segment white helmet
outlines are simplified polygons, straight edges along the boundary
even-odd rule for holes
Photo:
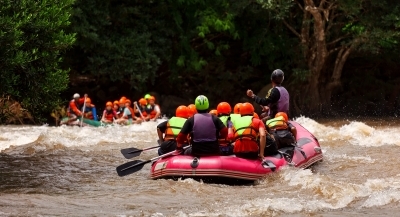
[[[73,98],[76,98],[74,99],[79,98],[80,98],[80,95],[77,93],[76,92],[73,96]]]

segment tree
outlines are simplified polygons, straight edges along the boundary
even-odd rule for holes
[[[57,1],[49,0],[22,0],[18,1],[6,0],[0,4],[0,64],[2,71],[0,74],[0,93],[10,96],[20,102],[22,102],[22,106],[30,111],[38,121],[45,114],[49,114],[52,109],[60,103],[59,93],[67,88],[68,82],[68,70],[61,69],[59,64],[62,60],[61,54],[73,44],[75,39],[75,35],[65,33],[64,29],[70,24],[69,19],[71,6],[74,0],[61,0]]]
[[[298,47],[305,64],[303,65],[298,65],[298,69],[306,70],[305,77],[308,82],[307,88],[302,95],[309,99],[302,101],[309,106],[310,111],[317,111],[330,105],[333,92],[341,85],[341,80],[343,68],[351,53],[355,51],[361,51],[372,53],[382,52],[386,49],[398,43],[399,36],[399,32],[395,29],[399,27],[398,7],[395,1],[385,0],[287,0],[277,1],[257,0],[266,9],[270,12],[273,18],[282,22],[298,39],[299,43]]]

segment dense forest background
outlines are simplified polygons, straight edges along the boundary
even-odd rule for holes
[[[190,104],[198,94],[207,95],[214,106],[221,101],[233,103],[246,100],[245,91],[250,88],[264,97],[269,87],[271,72],[278,67],[285,72],[285,86],[289,89],[291,96],[291,116],[306,115],[314,117],[321,116],[345,116],[354,115],[371,116],[382,115],[395,116],[400,113],[400,43],[400,3],[395,0],[186,0],[24,0],[18,1],[4,0],[0,6],[0,54],[1,78],[0,123],[31,121],[37,123],[46,122],[52,112],[66,106],[74,92],[87,93],[100,110],[107,101],[113,101],[124,95],[136,101],[147,92],[155,94],[165,113],[171,114],[179,104]]]

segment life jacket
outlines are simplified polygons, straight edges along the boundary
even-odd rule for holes
[[[125,107],[119,107],[118,112],[117,110],[117,114],[118,118],[120,118],[124,115],[123,114]]]
[[[147,114],[150,114],[153,110],[154,112],[155,105],[147,104],[144,110]]]
[[[72,107],[74,107],[78,110],[80,110],[83,108],[78,104],[80,103],[76,103],[76,102],[73,98],[73,101],[72,99],[68,105],[68,109],[67,110],[68,114],[74,114],[78,116],[77,111],[76,113]]]
[[[187,119],[179,117],[172,117],[169,121],[168,119],[167,127],[165,133],[164,141],[165,140],[175,140],[182,128]]]
[[[85,106],[84,115],[85,118],[88,119],[93,120],[94,118],[93,114],[92,110],[93,112],[93,108],[94,106],[92,105],[90,106]]]
[[[230,144],[231,143],[227,140],[225,139],[227,138],[221,138],[221,136],[218,140],[220,146],[226,146]],[[229,118],[230,120],[230,116],[224,115],[225,116],[220,116],[219,118],[226,127],[227,127],[227,123]]]
[[[288,129],[288,126],[285,120],[282,116],[280,116],[275,118],[274,118],[267,121],[266,123],[268,127],[272,130],[284,130]]]
[[[128,119],[129,117],[130,116],[130,118],[133,118],[133,116],[135,113],[134,114],[134,109],[130,107],[127,108],[130,110],[131,114],[132,115],[128,115]]]
[[[147,111],[150,115],[150,117],[151,119],[155,117],[157,113],[155,110],[156,105],[157,106],[160,107],[156,104],[153,106],[152,106],[149,104],[151,107],[152,108],[150,112],[148,111]]]
[[[239,114],[230,114],[230,117],[232,122],[232,124],[234,120],[239,118],[242,116]]]
[[[256,129],[252,126],[253,116],[245,116],[238,118],[233,121],[233,129],[235,141],[239,139],[241,140],[244,139],[250,140],[257,141],[257,138],[258,134],[257,129]]]
[[[212,115],[208,113],[198,113],[193,116],[194,120],[192,135],[192,138],[193,142],[216,142],[217,140],[217,134],[216,127],[213,120]]]
[[[109,110],[111,111],[105,110],[104,109],[105,114],[105,118],[106,120],[113,121],[114,115],[116,114],[114,110]]]
[[[126,115],[128,116],[124,118],[127,119],[132,119],[132,115],[132,111],[130,107],[124,107],[124,110],[126,109],[128,109],[131,113],[130,115]],[[124,113],[124,111],[123,112],[121,113],[121,117],[123,117]]]
[[[274,117],[278,112],[284,112],[287,114],[289,114],[289,103],[290,99],[288,91],[284,87],[280,86],[276,86],[275,88],[280,92],[280,96],[279,101],[270,105],[270,111],[269,109],[268,114],[270,117]],[[269,97],[269,94],[268,95]]]

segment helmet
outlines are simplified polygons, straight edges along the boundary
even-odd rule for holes
[[[209,114],[211,114],[217,116],[218,116],[218,111],[214,109],[210,110]]]
[[[85,101],[85,103],[89,103],[90,105],[91,101],[91,100],[88,96]]]
[[[74,99],[79,98],[80,98],[80,95],[77,93],[76,92],[73,96]]]
[[[147,105],[147,100],[145,98],[141,98],[139,101],[140,106],[141,105],[145,105],[143,106]]]
[[[257,119],[260,119],[257,113],[255,112],[254,111],[253,117]]]
[[[150,100],[155,101],[155,97],[154,96],[150,96],[148,99],[150,102]]]
[[[125,103],[129,103],[130,106],[131,104],[131,102],[128,98],[125,102]]]
[[[218,114],[230,114],[232,110],[230,105],[228,105],[230,104],[226,102],[222,102],[218,104],[217,108]]]
[[[280,116],[284,118],[286,122],[288,121],[288,117],[286,113],[284,112],[279,112],[275,115],[275,119],[276,118]]]
[[[144,97],[145,100],[146,98],[146,100],[150,98],[152,96],[150,94],[146,94]]]
[[[207,97],[203,95],[199,95],[195,100],[195,105],[197,110],[207,110],[209,107],[209,102]]]
[[[119,104],[125,104],[126,102],[126,98],[122,98],[119,100]]]
[[[240,108],[242,104],[243,103],[237,103],[234,107],[234,114],[240,114]]]
[[[187,108],[188,108],[189,117],[190,117],[197,113],[197,110],[195,105],[194,104],[190,104]]]
[[[106,107],[111,106],[112,108],[113,104],[113,103],[109,101],[106,103]]]
[[[272,81],[277,84],[281,84],[283,82],[284,78],[284,72],[282,70],[278,69],[277,69],[273,71],[271,75],[271,81]]]
[[[115,105],[119,105],[119,101],[118,100],[114,101],[113,105],[114,104]]]
[[[182,105],[180,106],[176,109],[176,111],[175,116],[178,117],[184,118],[188,118],[189,114],[188,112],[188,108],[186,106]]]
[[[122,100],[124,100],[128,99],[124,96],[122,96],[120,100],[124,99]]]
[[[240,107],[240,115],[253,115],[254,111],[254,108],[252,104],[245,102],[247,103],[243,103]]]

